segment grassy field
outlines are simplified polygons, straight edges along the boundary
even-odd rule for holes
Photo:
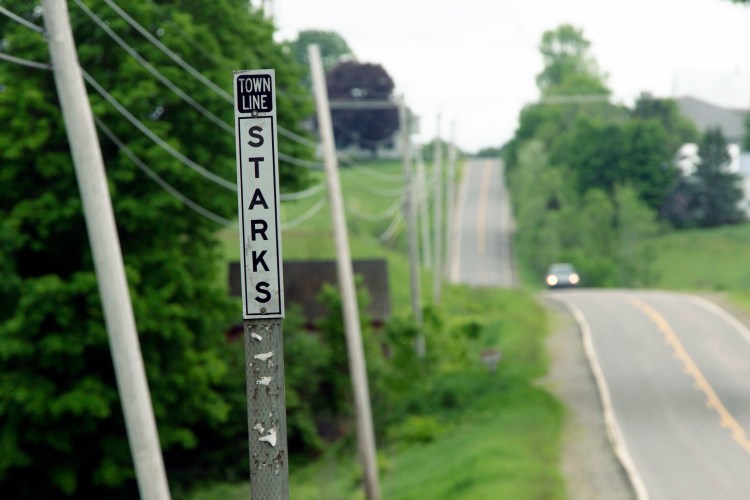
[[[661,237],[656,241],[654,267],[656,278],[655,288],[679,290],[750,292],[750,224],[745,223],[740,225],[698,230],[675,231]]]
[[[465,355],[442,369],[425,390],[412,396],[411,412],[378,443],[382,494],[384,499],[480,499],[509,498],[518,499],[564,499],[564,482],[558,470],[563,412],[561,405],[535,382],[548,370],[543,340],[549,328],[546,313],[529,292],[445,286],[439,312],[448,330],[460,323],[476,325],[476,331]],[[379,239],[392,223],[391,215],[375,221],[373,215],[390,213],[399,201],[401,167],[398,163],[366,164],[379,175],[359,169],[342,170],[342,187],[350,212],[346,215],[353,258],[387,258],[394,315],[405,316],[409,311],[408,263],[405,254],[405,231],[403,226],[386,242]],[[290,488],[292,499],[339,499],[362,498],[354,443],[350,440],[335,445],[315,462],[290,466]],[[300,225],[283,231],[283,255],[286,260],[335,258],[328,205]],[[247,499],[248,483],[216,485],[193,493],[191,500],[222,500]],[[282,218],[286,223],[304,215],[326,194],[324,190],[318,196],[282,205]],[[237,228],[228,228],[221,235],[226,260],[238,260]],[[498,370],[492,373],[479,359],[482,349],[495,348],[503,354]],[[423,302],[430,304],[431,273],[422,271]],[[324,177],[316,172],[315,179],[322,182]]]

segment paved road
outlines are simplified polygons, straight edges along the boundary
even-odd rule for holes
[[[603,401],[613,416],[613,429],[626,465],[630,467],[641,497],[655,500],[750,499],[750,371],[750,333],[727,313],[710,303],[690,296],[664,292],[637,292],[594,290],[568,290],[549,294],[553,298],[566,301],[577,316],[604,394]]]
[[[516,282],[512,264],[511,244],[512,222],[509,199],[504,182],[502,161],[489,159],[473,159],[467,164],[459,191],[454,221],[452,244],[449,255],[449,278],[452,283],[462,283],[478,286],[486,286],[513,287]]]

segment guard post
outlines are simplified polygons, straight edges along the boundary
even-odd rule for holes
[[[288,464],[282,324],[284,308],[279,200],[277,125],[274,70],[234,71],[235,135],[236,147],[242,298],[246,371],[251,493],[252,500],[289,499]]]

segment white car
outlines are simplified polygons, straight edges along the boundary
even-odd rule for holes
[[[555,263],[550,266],[545,277],[545,281],[548,288],[577,287],[580,282],[580,277],[572,264],[568,263]]]

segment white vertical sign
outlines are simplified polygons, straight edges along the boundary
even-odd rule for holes
[[[283,284],[279,200],[277,126],[275,95],[275,70],[234,71],[235,131],[237,150],[239,226],[240,233],[243,311],[243,319],[284,318]]]

